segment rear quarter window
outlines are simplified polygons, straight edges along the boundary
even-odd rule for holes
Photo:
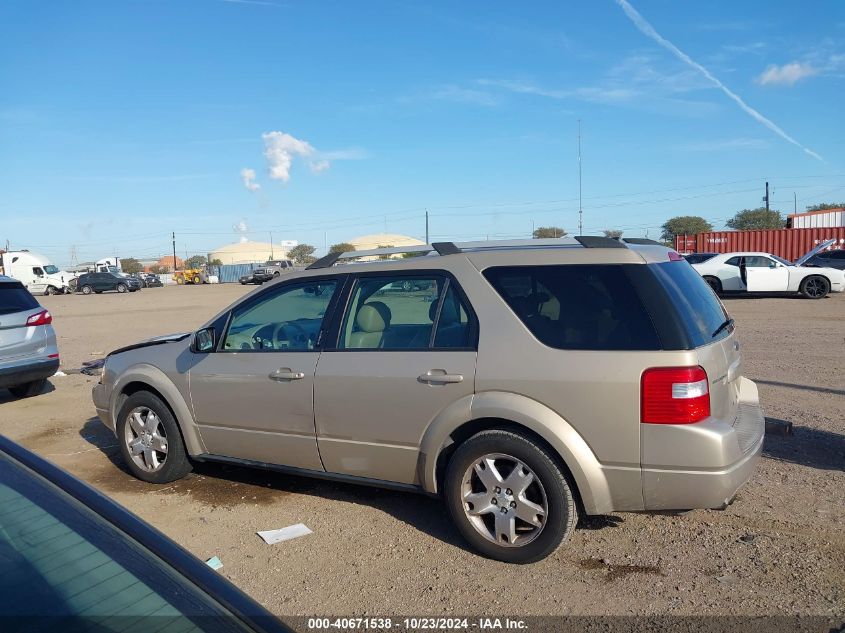
[[[486,269],[483,274],[508,305],[536,338],[546,345],[559,349],[600,350],[661,350],[661,342],[654,324],[629,277],[629,267],[644,267],[640,265],[573,265],[494,267]]]
[[[10,314],[40,307],[38,303],[30,293],[19,282],[0,282],[0,314]]]

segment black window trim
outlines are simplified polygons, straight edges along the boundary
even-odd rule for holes
[[[352,353],[361,352],[367,353],[380,352],[391,353],[414,352],[478,352],[479,327],[476,312],[464,291],[453,274],[445,269],[431,269],[397,270],[371,271],[349,274],[343,289],[342,305],[333,316],[332,327],[324,338],[325,344],[321,351],[326,352]],[[361,278],[376,278],[379,277],[414,277],[427,279],[444,278],[446,282],[439,298],[437,312],[432,327],[432,334],[427,348],[395,348],[391,349],[375,348],[341,348],[339,344],[343,324],[349,310],[354,289]],[[468,317],[470,346],[462,347],[434,347],[433,344],[444,300],[448,289],[454,287]]]
[[[284,280],[264,288],[233,306],[222,316],[215,320],[209,327],[214,327],[216,336],[218,324],[221,329],[214,348],[210,353],[245,353],[252,352],[264,354],[271,353],[285,353],[289,354],[304,353],[311,353],[324,351],[324,344],[327,339],[327,333],[331,330],[339,298],[346,285],[348,274],[333,274]],[[333,295],[325,311],[314,349],[310,350],[304,350],[276,349],[263,351],[238,349],[230,350],[224,348],[224,342],[230,326],[235,311],[248,308],[264,300],[268,295],[281,293],[293,286],[303,286],[324,281],[336,281],[336,287]]]

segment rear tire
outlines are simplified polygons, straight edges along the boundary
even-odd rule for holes
[[[825,278],[817,275],[813,275],[804,279],[801,284],[800,288],[800,292],[805,298],[812,299],[820,299],[826,297],[830,290],[830,282]]]
[[[130,472],[137,478],[150,483],[163,484],[178,480],[188,474],[192,469],[179,427],[168,406],[156,395],[147,391],[139,391],[127,398],[119,412],[116,424],[116,434],[121,454]],[[150,431],[149,444],[145,444],[145,431]],[[130,421],[131,416],[135,421],[135,427]]]
[[[8,387],[9,391],[17,398],[26,398],[38,395],[42,392],[47,381],[46,379],[41,379],[20,385]]]
[[[93,290],[90,286],[86,285],[81,288],[81,292],[86,295],[87,295],[91,294]]]
[[[570,536],[576,525],[578,514],[572,485],[554,458],[533,440],[514,432],[499,430],[479,432],[460,446],[449,461],[444,484],[444,498],[455,525],[472,548],[487,557],[504,562],[522,564],[538,561],[550,555]],[[486,504],[479,513],[479,503]],[[529,482],[520,493],[519,487]],[[502,532],[501,525],[509,534]],[[490,485],[482,481],[483,476]]]
[[[704,279],[711,288],[717,295],[721,294],[722,290],[722,286],[721,282],[718,278],[711,276],[705,276]]]

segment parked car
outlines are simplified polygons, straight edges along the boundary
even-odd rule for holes
[[[3,563],[0,584],[0,610],[6,622],[4,630],[50,630],[60,620],[62,631],[98,631],[153,627],[184,631],[238,631],[267,633],[289,631],[277,618],[179,545],[92,487],[0,434],[0,549]]]
[[[16,398],[28,397],[40,394],[46,383],[46,379],[56,373],[60,363],[56,337],[52,324],[52,317],[27,290],[21,282],[6,276],[0,276],[0,388],[6,387]]]
[[[686,261],[691,264],[695,264],[704,262],[714,257],[718,253],[691,253],[683,256]]]
[[[255,284],[260,285],[268,281],[270,281],[279,276],[279,274],[265,268],[258,268],[253,270],[250,274],[239,277],[239,280],[242,285],[249,284]]]
[[[751,474],[762,449],[764,421],[755,384],[741,375],[741,357],[732,319],[701,277],[674,251],[658,245],[627,243],[605,237],[433,245],[439,255],[334,266],[338,259],[381,255],[381,250],[326,255],[303,271],[250,293],[193,332],[161,337],[110,352],[92,396],[99,418],[114,433],[127,469],[144,481],[163,484],[185,476],[195,460],[232,463],[442,495],[460,534],[480,553],[505,562],[524,563],[545,558],[570,536],[580,514],[726,507]],[[399,293],[381,291],[407,280],[430,289]]]
[[[838,249],[834,250],[821,251],[804,261],[803,265],[810,267],[821,267],[832,268],[840,270],[845,270],[845,249]]]
[[[693,268],[700,273],[717,294],[725,293],[752,292],[799,294],[811,299],[820,299],[827,296],[829,292],[845,292],[845,272],[832,268],[810,267],[802,265],[826,245],[822,244],[806,254],[794,264],[770,253],[756,252],[743,252],[721,253],[700,264],[694,264]]]
[[[143,279],[146,287],[163,287],[163,283],[157,275],[151,274],[147,274]]]
[[[97,272],[80,275],[76,282],[76,290],[84,294],[99,293],[107,291],[116,291],[120,293],[133,292],[141,289],[141,282],[137,279],[133,277],[125,277],[118,273],[110,272]]]
[[[125,275],[128,278],[136,279],[140,284],[141,288],[147,287],[146,280],[146,276],[141,273],[129,273]]]

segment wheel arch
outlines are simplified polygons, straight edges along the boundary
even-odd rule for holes
[[[206,452],[205,448],[189,407],[176,386],[161,370],[150,365],[138,365],[123,373],[113,387],[110,405],[110,414],[117,428],[117,416],[123,404],[131,395],[140,391],[147,391],[159,397],[168,407],[179,427],[188,454],[192,456],[200,455]]]
[[[595,455],[577,431],[557,413],[535,400],[513,393],[487,392],[463,399],[439,415],[428,428],[422,440],[418,475],[421,485],[428,492],[436,494],[442,489],[442,479],[449,457],[462,442],[482,430],[501,429],[519,432],[542,444],[559,463],[574,483],[574,492],[580,508],[587,514],[600,514],[612,511],[613,505],[607,480]]]

